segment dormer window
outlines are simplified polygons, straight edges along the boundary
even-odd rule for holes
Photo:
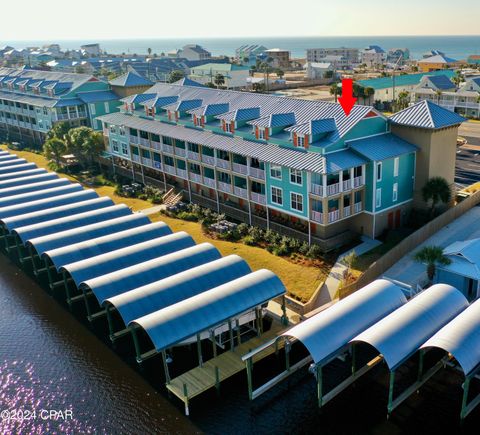
[[[155,109],[156,108],[152,107],[145,106],[146,114],[148,116],[154,117],[155,115]]]
[[[33,88],[33,93],[38,95],[40,93],[40,89],[37,87],[35,88]]]
[[[21,85],[20,84],[19,89],[21,92],[25,92],[25,85]]]
[[[194,125],[200,127],[204,127],[205,122],[204,117],[205,116],[201,116],[193,115],[193,117]]]
[[[233,121],[229,122],[224,122],[224,131],[233,134],[235,129],[235,122]]]
[[[260,127],[256,127],[255,134],[257,139],[264,140],[268,140],[269,136],[269,130],[268,128]]]
[[[305,140],[304,136],[298,136],[297,139],[297,147],[302,148],[306,147],[305,146]]]

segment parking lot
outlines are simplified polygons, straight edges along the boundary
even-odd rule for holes
[[[480,181],[480,122],[465,122],[459,129],[459,135],[467,139],[467,143],[465,146],[459,147],[457,151],[455,183],[459,189],[476,182]]]

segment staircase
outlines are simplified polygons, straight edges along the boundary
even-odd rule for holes
[[[176,193],[173,187],[163,196],[163,204],[166,206],[174,206],[178,204],[181,201],[182,197],[182,193]]]

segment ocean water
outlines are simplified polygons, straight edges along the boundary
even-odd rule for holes
[[[386,36],[354,37],[350,36],[338,37],[277,37],[271,38],[259,37],[237,38],[201,38],[143,39],[82,40],[48,41],[4,41],[3,43],[17,47],[38,46],[43,44],[55,42],[60,44],[62,48],[72,49],[78,48],[81,44],[99,42],[102,49],[112,54],[118,54],[125,53],[138,55],[147,53],[147,49],[151,48],[153,53],[161,54],[183,46],[187,44],[196,43],[211,51],[214,56],[221,55],[233,56],[237,47],[246,44],[261,44],[269,48],[280,48],[290,50],[292,57],[305,57],[307,48],[330,47],[352,47],[363,48],[371,44],[379,45],[386,50],[390,48],[409,48],[412,58],[416,59],[421,58],[423,53],[431,49],[437,49],[442,51],[450,57],[460,60],[465,59],[472,54],[480,54],[480,35],[476,36]]]

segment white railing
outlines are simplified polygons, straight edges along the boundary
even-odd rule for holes
[[[352,188],[351,185],[351,180],[349,179],[347,180],[343,180],[343,190],[344,192],[350,190]]]
[[[192,151],[188,151],[187,156],[188,159],[191,160],[200,161],[200,154]]]
[[[215,180],[211,178],[204,176],[203,180],[203,184],[209,187],[215,188]]]
[[[140,156],[133,154],[132,155],[132,160],[135,162],[140,163],[141,159],[140,160]]]
[[[354,178],[354,188],[361,187],[359,186],[363,185],[363,177],[361,176],[359,176]]]
[[[215,164],[215,158],[212,156],[210,156],[202,154],[202,162],[203,162],[210,165],[214,166]]]
[[[152,167],[153,166],[152,161],[151,159],[145,158],[142,157],[142,164],[146,166]]]
[[[339,194],[340,187],[340,183],[334,183],[336,184],[327,185],[327,194],[328,196],[337,194],[338,192]]]
[[[343,216],[345,217],[349,217],[351,214],[351,206],[346,206],[345,208],[344,206],[343,212]]]
[[[202,183],[202,176],[199,174],[195,174],[197,173],[190,172],[190,179],[195,182],[200,183]]]
[[[263,204],[262,205],[266,204],[266,200],[265,195],[253,192],[251,192],[251,200],[259,204]]]
[[[174,154],[173,146],[165,144],[162,144],[162,148],[164,152],[171,154]]]
[[[182,157],[185,157],[186,155],[186,150],[178,147],[175,147],[175,155]]]
[[[142,146],[149,147],[150,147],[150,143],[148,139],[142,138],[140,136],[139,141],[139,142]]]
[[[354,204],[354,213],[358,213],[362,211],[362,202],[359,202]]]
[[[186,170],[178,168],[176,170],[176,174],[180,177],[186,179],[187,179],[187,174]]]
[[[247,175],[248,173],[248,167],[245,165],[233,162],[233,171],[242,174]]]
[[[152,148],[158,151],[162,151],[162,147],[160,143],[158,142],[156,142],[152,141],[151,144]]]
[[[230,169],[230,161],[217,158],[216,165],[221,168],[226,169]]]
[[[68,114],[57,114],[56,116],[57,120],[63,120],[68,119],[70,118]]]
[[[235,195],[243,198],[247,198],[248,196],[247,189],[235,186],[234,189],[234,193]]]
[[[175,174],[175,167],[168,165],[164,165],[164,172],[171,174]]]
[[[151,162],[153,163],[153,168],[159,170],[163,171],[163,166],[161,162],[153,160],[155,161]]]
[[[336,211],[329,212],[328,215],[328,222],[331,223],[336,221],[340,219],[340,211],[338,210],[334,210]]]
[[[129,139],[130,143],[137,144],[139,143],[139,138],[136,136],[134,136],[130,135]]]
[[[231,184],[226,183],[218,181],[218,188],[219,190],[225,192],[230,193],[232,192],[232,188]]]
[[[319,196],[323,196],[323,187],[324,186],[320,185],[314,183],[311,183],[311,193],[312,193]]]
[[[312,220],[316,222],[323,223],[323,213],[321,212],[312,210],[311,214]]]
[[[265,171],[261,169],[257,168],[250,167],[250,176],[251,176],[258,179],[263,180],[265,179]]]

